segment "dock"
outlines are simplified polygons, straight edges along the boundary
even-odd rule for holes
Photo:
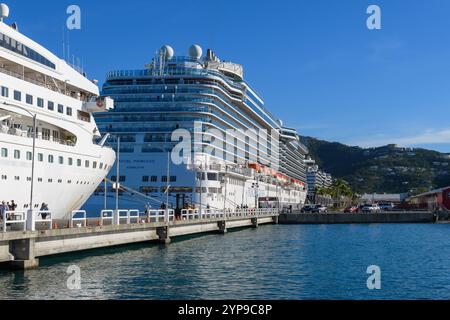
[[[435,223],[435,216],[433,213],[424,211],[418,211],[416,212],[393,212],[371,213],[303,213],[281,214],[279,218],[279,223],[282,224],[352,224],[393,223]]]
[[[199,234],[210,233],[226,234],[228,230],[247,227],[256,228],[260,225],[278,223],[279,213],[277,209],[242,209],[234,212],[207,210],[201,214],[196,210],[183,210],[181,216],[176,217],[173,210],[155,210],[144,214],[136,210],[106,210],[101,212],[100,217],[88,219],[85,211],[74,211],[70,220],[64,221],[51,220],[51,215],[45,220],[35,220],[39,216],[34,212],[16,214],[15,220],[4,222],[0,234],[0,265],[19,270],[35,269],[39,267],[39,258],[66,253],[144,242],[157,242],[168,245],[176,237]]]

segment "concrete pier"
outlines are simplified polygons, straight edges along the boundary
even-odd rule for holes
[[[383,213],[376,213],[372,214],[366,213],[351,214],[339,213],[315,213],[281,214],[278,219],[280,224],[361,224],[384,223],[433,223],[435,220],[433,213],[427,212],[387,212]]]
[[[100,219],[92,219],[85,221],[82,227],[28,231],[14,231],[0,232],[0,264],[6,264],[12,269],[20,269],[24,270],[37,268],[39,264],[38,258],[48,256],[72,252],[129,244],[154,241],[168,245],[174,238],[182,236],[207,233],[219,233],[224,234],[229,230],[234,228],[253,227],[265,224],[272,224],[278,216],[278,212],[261,210],[255,211],[250,210],[245,212],[221,214],[212,214],[204,218],[193,216],[180,221],[161,221],[151,222],[147,219],[137,219],[136,223],[131,223],[129,219],[119,224],[103,225],[104,221]],[[55,221],[52,227],[68,226],[68,222],[60,221]]]

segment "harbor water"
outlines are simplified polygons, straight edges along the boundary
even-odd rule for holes
[[[41,259],[41,268],[23,273],[0,270],[0,299],[295,299],[450,299],[450,231],[450,225],[418,224],[407,224],[375,225],[274,225],[232,232],[226,235],[207,235],[198,237],[179,239],[167,246],[152,244],[143,244],[85,252]],[[367,268],[373,264],[381,268],[381,290],[369,290],[367,286]],[[67,283],[70,276],[67,272],[72,265],[81,271],[81,289],[69,290]]]

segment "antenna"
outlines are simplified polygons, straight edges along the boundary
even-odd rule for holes
[[[63,56],[63,60],[65,60],[65,29],[63,25],[62,30],[62,40]]]

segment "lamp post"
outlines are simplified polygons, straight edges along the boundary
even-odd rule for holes
[[[29,210],[32,211],[33,210],[34,194],[34,186],[35,164],[35,153],[36,149],[37,121],[37,115],[22,107],[14,104],[11,104],[4,102],[5,105],[8,105],[19,109],[26,112],[27,113],[32,117],[33,121],[33,130],[32,135],[33,133],[32,154],[32,160],[31,177],[30,198],[29,206]]]

